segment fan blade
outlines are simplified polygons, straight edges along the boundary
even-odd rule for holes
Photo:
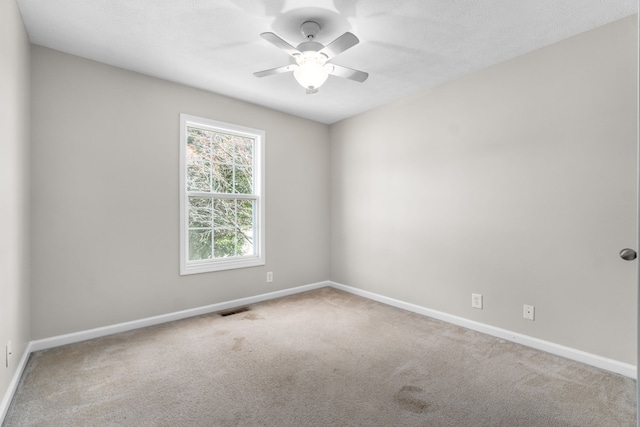
[[[289,72],[295,70],[298,66],[294,64],[290,65],[261,71],[253,73],[255,77],[263,77],[278,74]]]
[[[347,32],[342,35],[320,50],[320,53],[324,54],[330,59],[359,43],[359,39],[353,34],[349,32]]]
[[[292,56],[296,56],[302,53],[297,49],[275,34],[271,32],[266,32],[259,35],[263,38],[277,47],[283,50],[287,53]]]
[[[353,69],[334,64],[329,64],[333,69],[329,73],[329,74],[348,79],[360,82],[364,82],[368,77],[368,73]]]

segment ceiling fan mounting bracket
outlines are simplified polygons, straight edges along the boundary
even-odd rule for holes
[[[317,22],[313,21],[306,21],[301,25],[300,30],[302,34],[307,40],[312,41],[315,39],[321,28]]]

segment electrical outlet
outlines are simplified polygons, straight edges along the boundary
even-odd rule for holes
[[[8,369],[9,366],[9,359],[12,354],[12,348],[11,341],[8,341],[6,345],[6,362],[5,364]]]
[[[527,305],[525,304],[523,308],[523,317],[526,319],[534,321],[535,315],[535,307],[531,305]]]
[[[472,297],[471,306],[474,308],[482,309],[483,307],[483,296],[480,294],[478,294],[472,293]]]
[[[266,281],[269,282],[273,282],[273,272],[267,272],[267,276]]]

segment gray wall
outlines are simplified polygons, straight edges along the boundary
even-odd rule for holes
[[[33,340],[118,323],[326,280],[329,275],[328,126],[131,72],[33,45],[32,52],[32,225],[33,235],[32,304]],[[179,113],[184,113],[266,130],[266,266],[179,277]],[[266,283],[266,271],[274,271],[274,283]]]
[[[624,247],[636,248],[636,161],[638,28],[636,15],[449,83],[428,92],[335,124],[331,128],[331,279],[344,284],[636,365],[636,262],[623,262],[617,252]],[[470,308],[471,292],[484,294],[484,310]],[[523,304],[536,305],[535,322],[522,319]]]
[[[0,398],[4,395],[29,340],[30,317],[29,304],[28,253],[29,183],[28,179],[29,127],[29,86],[30,60],[29,55],[30,45],[14,0],[0,1],[0,356]],[[5,346],[10,339],[13,344],[14,357],[10,360],[9,369],[5,368]]]
[[[412,97],[328,127],[227,98],[129,72],[40,47],[32,46],[32,317],[32,340],[117,323],[320,281],[328,279],[635,365],[636,263],[622,263],[617,254],[622,247],[636,247],[637,17],[631,17]],[[267,130],[267,266],[182,277],[178,276],[178,115],[182,112]],[[470,309],[471,292],[484,294],[485,310]],[[536,305],[536,322],[521,319],[524,303]],[[276,273],[273,284],[264,283],[267,270]]]

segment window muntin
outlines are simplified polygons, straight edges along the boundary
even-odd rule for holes
[[[181,121],[181,274],[187,274],[253,266],[264,264],[264,201],[263,197],[264,173],[263,157],[264,131],[257,130],[182,114]]]

